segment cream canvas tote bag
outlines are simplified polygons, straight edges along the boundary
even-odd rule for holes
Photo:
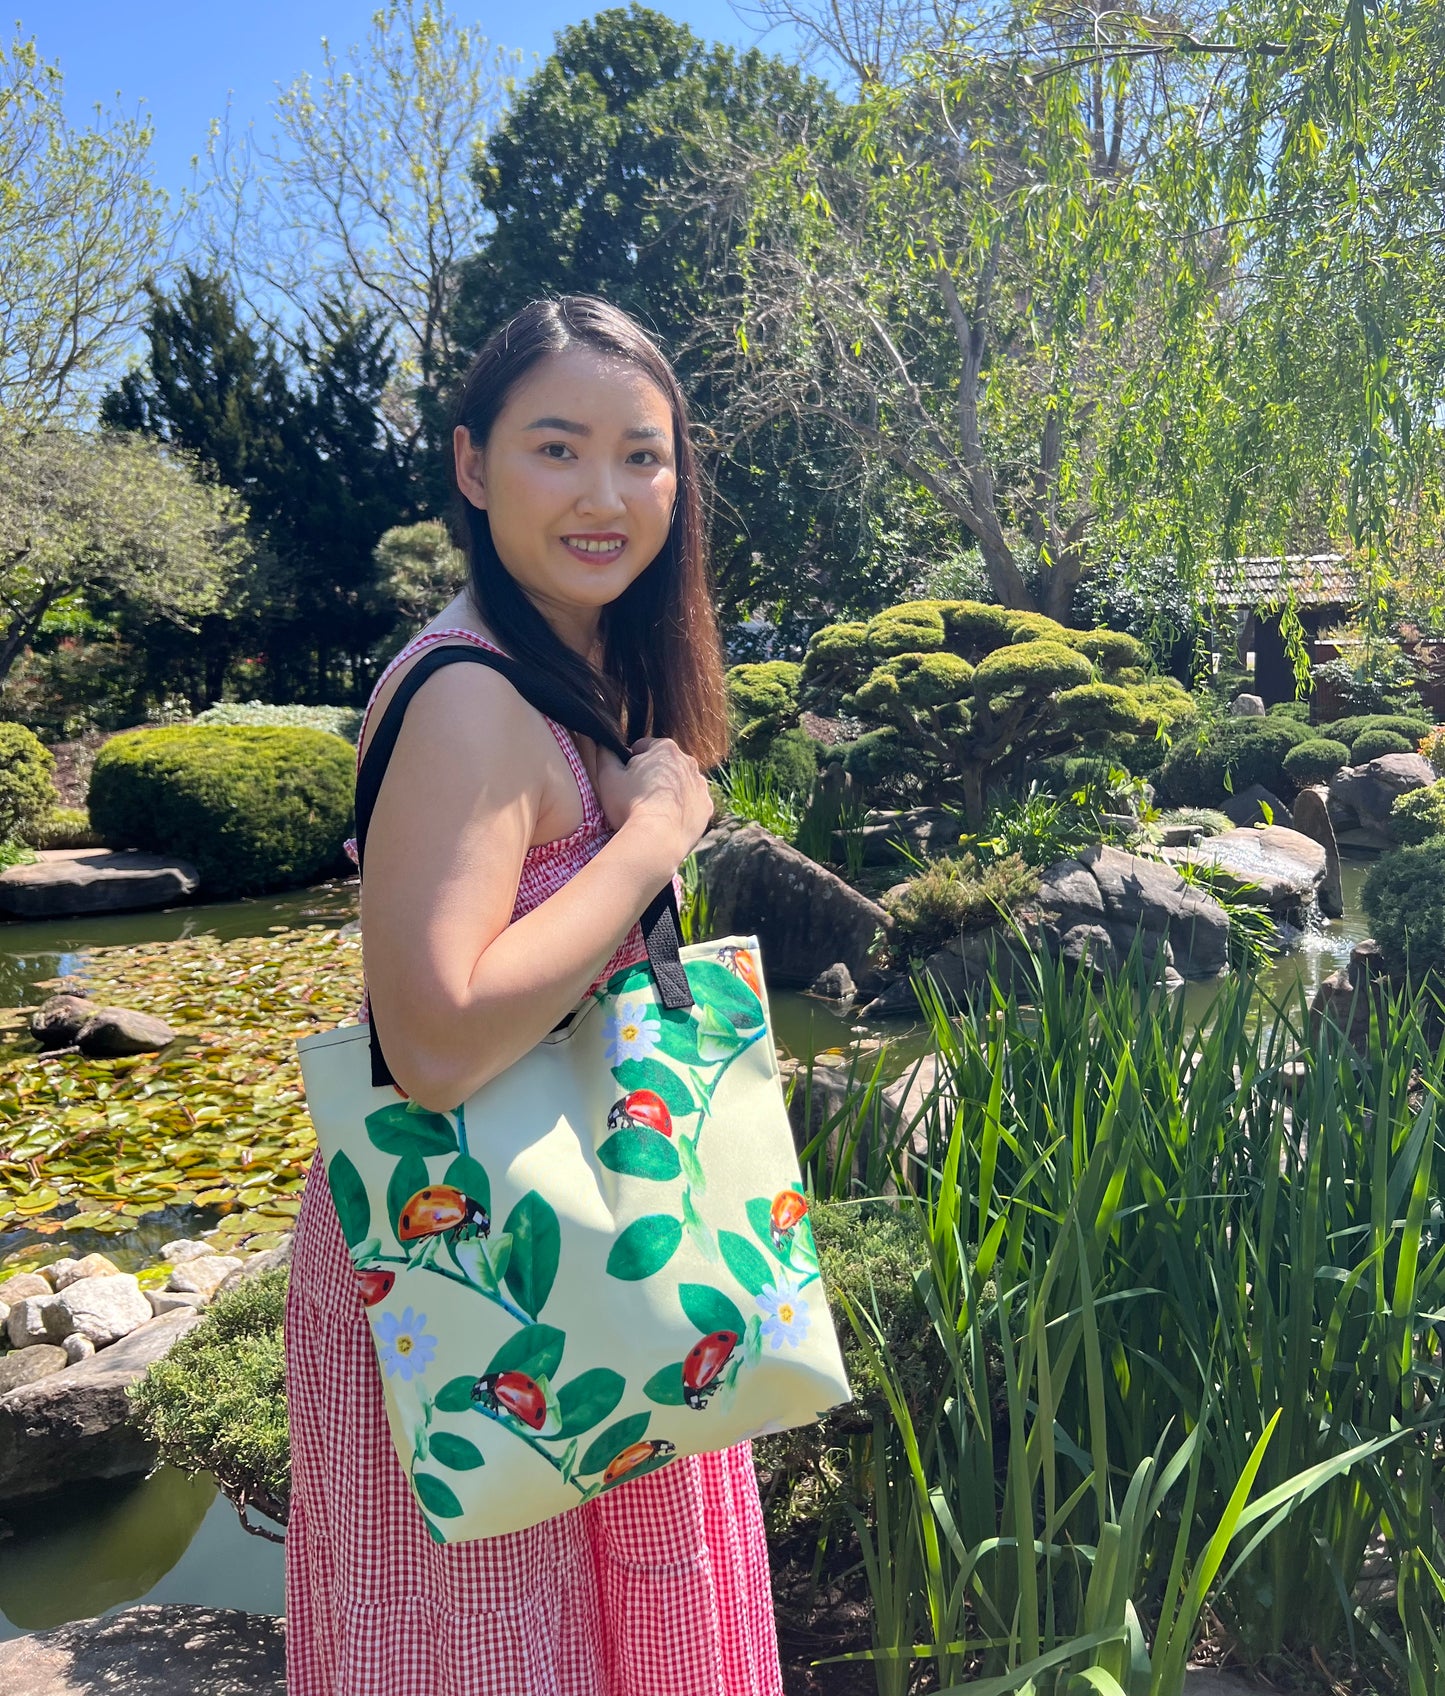
[[[675,900],[670,885],[643,915],[649,959],[614,975],[529,1053],[450,1112],[431,1112],[406,1099],[391,1081],[373,1024],[341,1027],[298,1043],[309,1109],[376,1348],[391,1436],[434,1540],[448,1544],[525,1528],[685,1456],[816,1420],[852,1398],[823,1287],[778,1070],[760,952],[754,936],[679,947]],[[481,649],[439,646],[421,658],[404,679],[369,748],[358,783],[358,852],[407,701],[437,666],[461,660],[490,664],[518,683],[514,662]],[[584,732],[617,747],[600,722]],[[522,694],[547,711],[530,680]]]

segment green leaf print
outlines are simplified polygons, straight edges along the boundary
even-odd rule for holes
[[[683,1362],[679,1361],[661,1369],[652,1376],[643,1387],[643,1394],[655,1403],[666,1406],[684,1406]]]
[[[558,1388],[556,1395],[561,1418],[561,1426],[557,1436],[561,1438],[574,1437],[600,1423],[613,1412],[625,1391],[625,1380],[622,1375],[608,1368],[593,1368]]]
[[[452,1413],[467,1411],[472,1408],[472,1390],[477,1378],[472,1375],[463,1375],[451,1379],[437,1391],[433,1404],[438,1411]]]
[[[643,1437],[651,1418],[650,1411],[645,1410],[626,1417],[606,1429],[588,1446],[577,1469],[580,1475],[603,1471],[619,1453]]]
[[[679,1286],[679,1298],[685,1314],[701,1333],[705,1334],[724,1329],[734,1331],[740,1338],[743,1334],[745,1322],[739,1309],[725,1293],[711,1286],[685,1283]]]
[[[485,1457],[475,1445],[465,1438],[444,1431],[431,1434],[430,1447],[432,1458],[450,1469],[460,1471],[473,1470],[485,1464]]]
[[[420,1155],[410,1154],[399,1160],[388,1183],[386,1195],[388,1218],[393,1233],[400,1242],[400,1216],[411,1198],[430,1183],[427,1167]]]
[[[689,1138],[679,1138],[677,1149],[683,1174],[693,1189],[699,1192],[706,1188],[706,1176],[697,1153],[694,1140]]]
[[[463,1274],[473,1285],[489,1295],[495,1295],[498,1291],[498,1281],[486,1243],[480,1238],[459,1240],[451,1249],[452,1257]]]
[[[518,1200],[505,1222],[504,1229],[512,1238],[512,1251],[505,1275],[506,1284],[517,1304],[535,1319],[548,1299],[556,1276],[560,1255],[560,1227],[555,1211],[537,1191],[529,1191]]]
[[[650,967],[645,961],[618,971],[597,992],[599,1000],[615,999],[624,995],[652,989],[653,983]]]
[[[520,1371],[535,1379],[555,1377],[560,1364],[565,1344],[565,1334],[554,1327],[539,1323],[521,1328],[498,1349],[486,1366],[482,1376],[511,1370]]]
[[[609,1275],[622,1280],[635,1281],[652,1276],[670,1260],[681,1242],[682,1225],[675,1216],[664,1214],[642,1216],[628,1226],[616,1239],[608,1256],[606,1270]]]
[[[774,1283],[773,1272],[767,1260],[745,1237],[725,1230],[718,1230],[717,1240],[723,1259],[734,1276],[749,1294],[755,1296]]]
[[[365,1186],[354,1164],[344,1152],[338,1152],[327,1169],[328,1182],[343,1234],[349,1248],[355,1248],[366,1241],[370,1225],[370,1206]]]
[[[698,1028],[698,1049],[701,1061],[711,1065],[727,1058],[735,1052],[744,1039],[737,1027],[714,1007],[705,1005],[701,1009]]]
[[[620,1174],[658,1181],[669,1181],[679,1176],[680,1166],[678,1151],[669,1137],[648,1126],[632,1126],[617,1132],[606,1139],[596,1151],[602,1165]]]
[[[772,1200],[766,1196],[748,1199],[745,1204],[746,1215],[756,1235],[769,1250],[776,1253],[771,1234],[771,1214]]]
[[[687,975],[696,1000],[700,1005],[713,1007],[738,1029],[746,1031],[755,1029],[763,1023],[762,1006],[754,991],[739,977],[719,962],[700,961],[687,964]]]
[[[462,1194],[479,1203],[491,1215],[491,1197],[489,1176],[480,1163],[469,1155],[459,1155],[448,1166],[444,1175],[443,1182],[460,1190]]]
[[[698,1112],[698,1104],[686,1081],[662,1063],[654,1059],[636,1060],[629,1059],[612,1068],[613,1075],[624,1092],[629,1093],[638,1089],[649,1089],[660,1096],[674,1115],[687,1116]]]
[[[464,1511],[462,1505],[454,1493],[442,1480],[428,1473],[418,1472],[413,1475],[412,1481],[417,1497],[427,1512],[439,1518],[449,1518],[460,1517]]]
[[[700,1064],[702,1059],[698,1044],[697,1033],[692,1009],[667,1010],[658,1008],[661,1018],[660,1049],[668,1057],[682,1064],[693,1066]]]
[[[422,1156],[443,1154],[456,1151],[458,1145],[455,1132],[449,1120],[441,1114],[417,1108],[412,1103],[396,1102],[369,1114],[365,1121],[368,1136],[375,1147],[385,1153],[401,1156],[411,1154]]]

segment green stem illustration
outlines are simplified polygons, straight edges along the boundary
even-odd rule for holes
[[[405,1255],[389,1255],[378,1252],[367,1257],[367,1263],[380,1263],[404,1266],[411,1270],[423,1270],[459,1284],[482,1297],[495,1303],[521,1324],[528,1325],[534,1323],[533,1318],[517,1306],[498,1289],[495,1293],[487,1291],[460,1272],[453,1272],[427,1262],[415,1262]]]
[[[487,1407],[482,1403],[474,1403],[475,1411],[503,1427],[541,1457],[558,1472],[564,1482],[572,1486],[586,1499],[587,1487],[580,1484],[574,1476],[569,1474],[558,1457],[539,1446],[539,1440],[522,1430],[508,1417]]]

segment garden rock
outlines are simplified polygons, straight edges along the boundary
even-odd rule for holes
[[[820,973],[808,990],[809,994],[826,1000],[839,1001],[851,1000],[857,993],[856,985],[845,963],[837,962]]]
[[[201,1317],[197,1312],[176,1312],[152,1320],[94,1356],[0,1397],[0,1500],[44,1494],[73,1479],[119,1476],[149,1470],[155,1459],[155,1446],[130,1420],[126,1389]],[[14,1688],[0,1676],[0,1688],[15,1696]]]
[[[68,1364],[75,1364],[94,1355],[96,1351],[95,1345],[89,1338],[80,1333],[72,1333],[65,1341],[63,1346]]]
[[[77,1033],[76,1042],[82,1054],[92,1058],[114,1058],[160,1050],[175,1039],[177,1033],[163,1020],[131,1009],[110,1007],[98,1010]]]
[[[206,1305],[206,1297],[197,1292],[161,1291],[152,1290],[146,1292],[151,1309],[156,1316],[184,1309],[198,1311]]]
[[[957,846],[963,828],[961,819],[956,813],[934,808],[917,808],[900,811],[879,810],[870,813],[861,828],[863,864],[868,865],[886,865],[900,863],[899,846],[921,854],[939,854]],[[840,831],[835,838],[841,859],[844,837]]]
[[[199,887],[199,875],[190,863],[136,850],[44,850],[36,862],[0,871],[0,911],[20,917],[39,918],[162,906],[185,899]]]
[[[96,1696],[102,1692],[157,1696],[285,1696],[285,1620],[271,1616],[182,1604],[134,1606],[105,1617],[79,1621],[0,1644],[0,1687],[7,1696]]]
[[[64,1306],[72,1321],[70,1329],[89,1337],[98,1349],[103,1349],[148,1322],[152,1316],[149,1304],[134,1275],[117,1273],[81,1279],[58,1294],[54,1299]]]
[[[216,1250],[212,1245],[203,1241],[184,1239],[177,1239],[163,1246],[161,1250],[162,1259],[176,1265],[203,1256],[216,1254]]]
[[[1386,849],[1397,845],[1390,821],[1390,811],[1399,796],[1435,782],[1436,775],[1429,761],[1417,753],[1397,753],[1380,756],[1364,765],[1344,768],[1331,780],[1328,793],[1328,812],[1337,836],[1347,832],[1360,834],[1354,839],[1365,845]]]
[[[289,1232],[275,1247],[246,1257],[240,1265],[230,1271],[217,1287],[215,1293],[221,1294],[235,1287],[239,1284],[290,1263],[292,1256],[292,1236]]]
[[[66,1348],[50,1344],[41,1344],[19,1350],[0,1358],[0,1396],[64,1369],[68,1363]]]
[[[1230,712],[1234,717],[1265,717],[1267,710],[1263,697],[1256,693],[1242,692],[1231,701]]]
[[[1097,974],[1112,973],[1118,966],[1118,953],[1109,931],[1101,924],[1076,924],[1068,929],[1059,940],[1059,955],[1072,965],[1087,968]]]
[[[1376,941],[1368,939],[1354,946],[1347,969],[1328,975],[1318,986],[1311,1000],[1309,1018],[1311,1041],[1317,1041],[1321,1029],[1327,1024],[1342,1032],[1355,1049],[1363,1053],[1368,1045],[1372,1011],[1383,1013],[1387,1004],[1389,987],[1382,950]]]
[[[1263,785],[1253,784],[1237,794],[1228,796],[1219,809],[1237,827],[1247,827],[1264,824],[1289,825],[1293,822],[1291,809],[1283,799]]]
[[[1294,829],[1320,844],[1326,854],[1326,874],[1317,891],[1317,899],[1321,913],[1327,918],[1341,918],[1344,910],[1339,849],[1327,806],[1327,791],[1321,787],[1306,787],[1296,798],[1293,809]]]
[[[51,1274],[56,1290],[62,1290],[77,1281],[85,1278],[118,1274],[119,1268],[103,1254],[93,1253],[77,1259],[61,1259],[45,1269]]]
[[[191,1259],[173,1271],[167,1281],[166,1290],[170,1292],[195,1293],[208,1300],[217,1290],[229,1273],[240,1269],[243,1263],[239,1257],[212,1254]]]
[[[823,969],[841,960],[861,986],[868,987],[877,975],[868,958],[876,941],[891,925],[884,910],[834,874],[753,823],[711,831],[696,848],[701,884],[706,890],[712,924],[717,934],[757,934],[768,979],[780,987],[807,987]]]
[[[1229,923],[1223,908],[1208,895],[1185,884],[1175,869],[1159,861],[1145,859],[1103,844],[1084,850],[1077,859],[1096,884],[1104,904],[1104,926],[1117,948],[1127,951],[1138,932],[1143,931],[1147,948],[1151,938],[1168,942],[1167,962],[1188,979],[1217,976],[1227,966]]]
[[[45,1050],[67,1047],[73,1044],[80,1029],[95,1011],[94,1004],[87,997],[77,994],[66,993],[49,996],[34,1013],[30,1022],[31,1034]]]
[[[1254,885],[1247,898],[1265,906],[1276,920],[1301,924],[1328,872],[1328,858],[1324,847],[1311,837],[1293,829],[1275,825],[1260,829],[1236,829],[1211,837],[1194,849],[1164,851],[1171,863],[1214,867],[1237,883]]]
[[[48,1295],[53,1293],[49,1281],[39,1273],[18,1273],[0,1282],[0,1300],[10,1306],[27,1297]]]
[[[75,1328],[73,1319],[61,1296],[52,1293],[42,1296],[25,1297],[11,1307],[6,1321],[7,1333],[13,1349],[25,1349],[36,1345],[61,1343]]]

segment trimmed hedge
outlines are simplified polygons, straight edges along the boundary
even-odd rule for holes
[[[1298,744],[1287,752],[1282,763],[1284,773],[1296,787],[1302,788],[1313,783],[1326,781],[1350,762],[1350,749],[1344,744],[1332,739],[1316,737]]]
[[[29,831],[52,809],[58,798],[51,776],[54,764],[53,756],[29,729],[17,722],[0,722],[0,844],[29,839]]]
[[[1400,845],[1414,845],[1438,838],[1445,838],[1445,780],[1400,795],[1393,804],[1390,817],[1390,826]]]
[[[1159,784],[1175,804],[1186,806],[1220,806],[1233,794],[1257,784],[1278,792],[1291,786],[1284,763],[1291,750],[1313,739],[1307,728],[1289,719],[1266,717],[1224,719],[1214,726],[1203,744],[1186,729],[1170,751],[1159,772]]]
[[[352,823],[354,751],[342,738],[314,729],[183,726],[127,732],[108,741],[97,755],[89,796],[91,822],[110,845],[176,854],[194,864],[212,899],[255,893],[309,882],[339,862]]]
[[[1414,752],[1418,742],[1391,729],[1372,729],[1363,733],[1354,740],[1350,750],[1351,764],[1359,766],[1377,758],[1392,754]]]
[[[772,776],[780,793],[808,796],[817,776],[819,750],[822,745],[800,728],[793,728],[778,735],[769,743],[761,762],[763,770]]]
[[[1408,971],[1416,980],[1445,971],[1445,837],[1437,836],[1385,853],[1370,871],[1363,889],[1362,902],[1392,974],[1403,975]]]
[[[361,708],[337,706],[277,705],[253,700],[248,702],[219,703],[196,715],[190,722],[196,725],[232,725],[314,729],[338,735],[355,745],[359,736],[363,715]]]
[[[1314,734],[1330,737],[1352,747],[1356,740],[1369,731],[1388,730],[1406,738],[1414,749],[1433,727],[1428,718],[1396,714],[1365,714],[1342,718],[1316,727]]]

